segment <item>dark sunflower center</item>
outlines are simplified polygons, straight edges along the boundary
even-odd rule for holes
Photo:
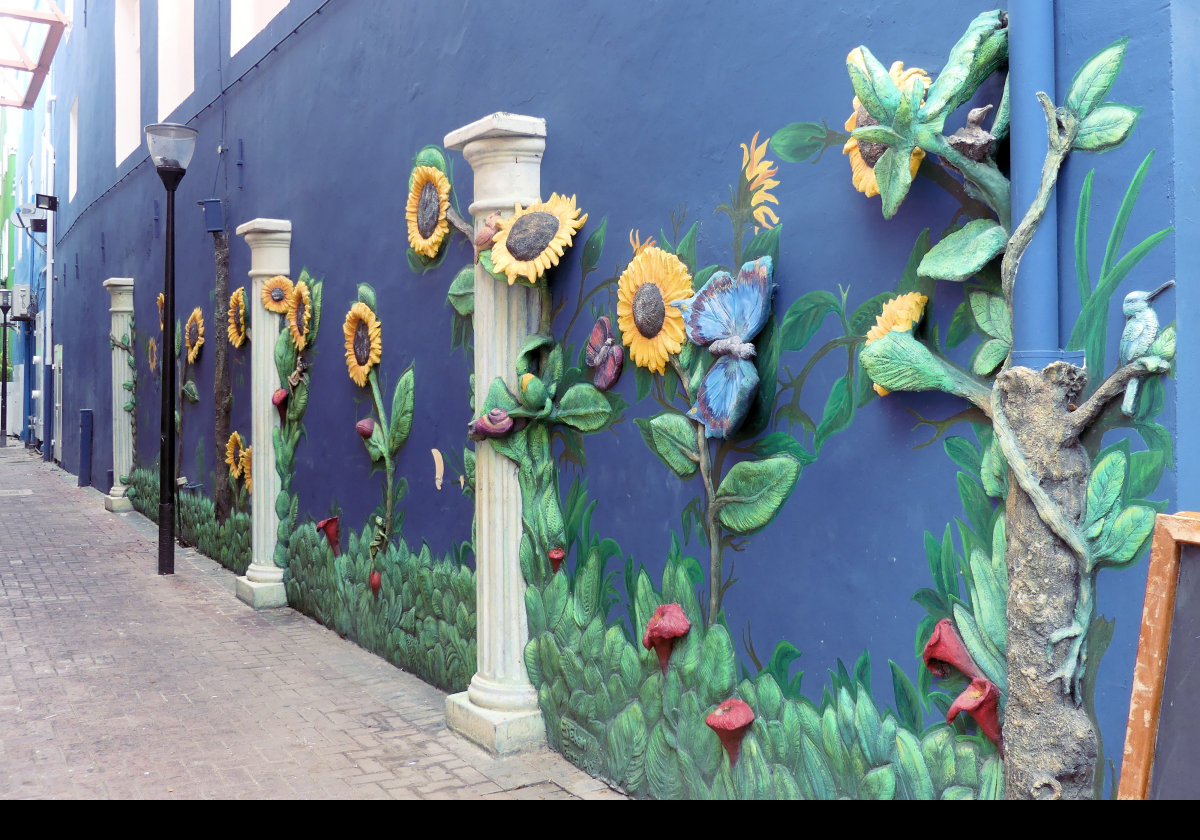
[[[435,231],[440,215],[440,197],[436,186],[432,181],[427,181],[422,185],[417,210],[417,228],[422,238],[429,239]]]
[[[304,299],[301,297],[297,299],[295,310],[295,326],[297,330],[302,333],[306,333],[305,312],[306,314]],[[357,338],[357,330],[356,332],[356,340]]]
[[[189,324],[186,333],[186,340],[189,346],[195,346],[198,337],[197,335],[198,329],[194,324]]]
[[[284,301],[286,297],[286,292],[281,286],[275,286],[270,291],[270,296],[272,300],[278,303]]]
[[[660,290],[654,283],[644,283],[636,292],[633,300],[632,309],[634,324],[643,337],[650,339],[655,338],[660,332],[665,320],[665,303]]]
[[[361,367],[367,366],[370,360],[371,343],[368,324],[363,320],[359,320],[356,326],[353,341],[353,345],[354,353],[357,364]]]
[[[554,214],[542,211],[533,211],[522,216],[510,227],[507,238],[507,249],[514,258],[521,261],[527,261],[535,258],[545,249],[554,238],[559,228],[559,220]]]
[[[867,165],[873,168],[889,147],[883,144],[859,139],[858,144],[860,153]],[[857,121],[856,127],[865,127],[879,125],[879,121],[870,115],[863,107],[859,106],[856,110]]]

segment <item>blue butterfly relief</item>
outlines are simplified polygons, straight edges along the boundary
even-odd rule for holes
[[[765,256],[743,265],[736,278],[725,272],[717,272],[694,297],[682,304],[688,339],[694,344],[707,347],[718,359],[706,375],[698,392],[696,402],[686,415],[705,424],[707,437],[727,438],[738,430],[747,415],[760,381],[753,359],[756,351],[751,341],[761,331],[769,315],[776,286],[773,282],[773,264],[770,257]]]

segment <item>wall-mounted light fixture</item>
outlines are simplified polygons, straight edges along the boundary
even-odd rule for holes
[[[35,206],[39,209],[47,210],[53,212],[57,212],[58,208],[58,196],[42,194],[35,194]]]

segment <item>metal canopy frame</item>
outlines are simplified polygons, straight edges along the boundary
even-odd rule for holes
[[[0,92],[0,106],[29,110],[37,99],[67,24],[67,19],[52,0],[46,0],[50,11],[38,11],[0,3],[0,32],[15,52],[15,57],[0,56],[0,68],[16,71],[17,79],[28,73],[28,83],[22,92],[10,76],[3,79],[5,91]],[[40,52],[36,60],[29,55],[17,34],[23,23],[26,36],[33,27],[46,27],[45,35]]]

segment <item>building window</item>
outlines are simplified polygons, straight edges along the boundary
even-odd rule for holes
[[[68,166],[68,200],[73,200],[76,194],[78,186],[78,139],[79,135],[78,126],[78,97],[72,103],[69,119],[69,143]]]
[[[230,22],[230,57],[234,56],[280,12],[288,4],[289,0],[232,0]]]
[[[194,91],[194,0],[158,0],[158,120],[164,121]]]
[[[115,162],[118,166],[141,145],[143,128],[140,111],[141,89],[140,13],[140,0],[116,0],[114,31],[115,73]]]

